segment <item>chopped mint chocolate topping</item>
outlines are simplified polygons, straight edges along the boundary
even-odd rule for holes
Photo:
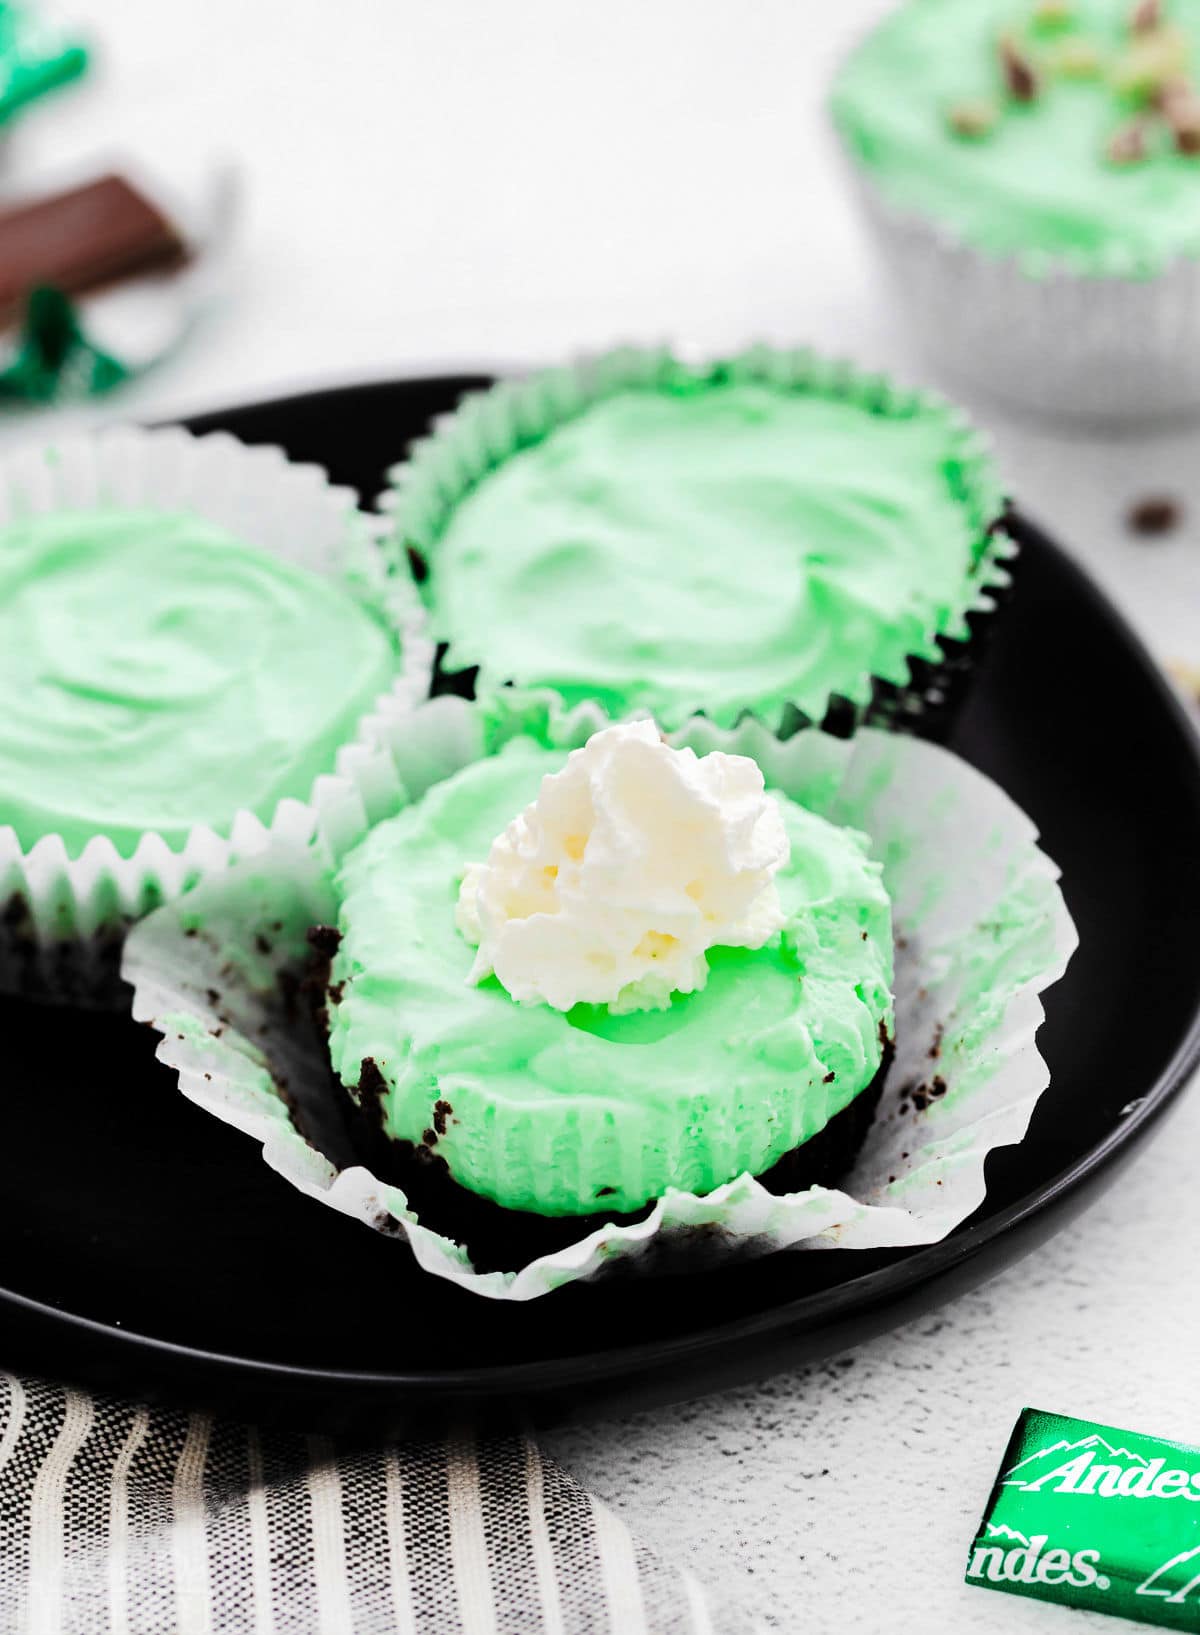
[[[1071,28],[1075,22],[1075,9],[1070,0],[1039,0],[1034,8],[1032,20],[1034,29],[1041,33],[1054,33]]]
[[[1163,112],[1172,134],[1177,152],[1192,156],[1200,154],[1200,96],[1189,89],[1171,97],[1164,105]]]
[[[834,117],[853,157],[902,213],[931,219],[977,249],[1019,258],[1032,272],[1063,263],[1104,276],[1147,277],[1182,258],[1200,258],[1200,0],[918,0],[907,0],[868,37],[840,74],[833,98]],[[996,121],[988,126],[976,113],[975,102],[994,102]]]
[[[1113,68],[1112,83],[1118,94],[1128,99],[1141,102],[1153,102],[1161,93],[1165,85],[1187,76],[1189,49],[1187,36],[1173,26],[1161,25],[1153,29],[1140,31],[1119,56]]]
[[[1001,68],[1007,93],[1013,100],[1028,103],[1036,99],[1040,90],[1040,78],[1030,58],[1011,35],[1005,35],[999,40],[998,47]]]
[[[1106,150],[1109,161],[1115,164],[1124,165],[1140,163],[1148,157],[1148,148],[1146,126],[1142,120],[1136,119],[1120,127],[1112,136]]]
[[[1057,45],[1052,60],[1052,66],[1061,77],[1072,79],[1086,79],[1098,77],[1104,65],[1103,53],[1093,41],[1082,35],[1074,34],[1065,37]]]
[[[985,99],[969,99],[954,104],[947,112],[948,123],[956,135],[971,140],[979,140],[990,134],[997,125],[999,115],[995,104]]]
[[[1153,151],[1153,130],[1143,115],[1150,112],[1160,114],[1168,127],[1174,148],[1181,154],[1200,155],[1200,98],[1188,74],[1189,41],[1181,29],[1167,22],[1162,0],[1138,0],[1127,16],[1130,38],[1111,66],[1108,78],[1118,100],[1139,112],[1115,131],[1104,146],[1104,158],[1114,166],[1143,164]],[[1030,104],[1042,94],[1045,74],[1078,80],[1098,77],[1105,66],[1104,52],[1095,41],[1077,30],[1077,15],[1071,0],[1036,0],[1028,19],[1034,36],[1062,35],[1035,53],[1010,32],[999,37],[997,49],[1006,94],[1011,101]],[[987,98],[963,98],[947,107],[946,124],[957,137],[974,141],[991,135],[1001,122],[1001,110]]]

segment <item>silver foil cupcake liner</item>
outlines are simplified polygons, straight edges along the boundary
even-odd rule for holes
[[[897,295],[924,351],[950,382],[984,394],[1017,411],[1118,432],[1200,412],[1200,259],[1181,257],[1156,270],[1123,270],[1119,262],[1077,263],[1064,259],[1033,266],[1019,256],[991,253],[973,247],[930,218],[897,208],[851,160],[855,191]]]

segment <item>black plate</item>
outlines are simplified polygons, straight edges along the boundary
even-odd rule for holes
[[[155,1036],[129,1023],[0,1003],[5,1120],[0,1187],[0,1361],[135,1393],[175,1396],[328,1426],[389,1422],[454,1401],[520,1402],[540,1413],[641,1403],[711,1389],[856,1343],[988,1276],[1047,1237],[1107,1182],[1178,1093],[1200,1055],[1200,978],[1195,929],[1200,922],[1200,764],[1190,724],[1140,646],[1094,584],[1033,526],[1019,525],[1026,551],[1015,597],[951,742],[1029,810],[1058,863],[1082,942],[1066,978],[1049,993],[1041,1044],[1054,1075],[1025,1142],[989,1159],[987,1204],[944,1243],[912,1252],[788,1254],[700,1278],[575,1286],[523,1307],[489,1304],[418,1273],[404,1249],[300,1196],[265,1168],[256,1145],[184,1102],[153,1055]],[[247,441],[279,443],[373,497],[386,466],[435,414],[480,380],[452,378],[347,388],[205,416],[194,429],[226,428]]]

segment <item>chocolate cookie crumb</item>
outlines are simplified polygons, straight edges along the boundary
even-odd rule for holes
[[[831,1071],[825,1075],[822,1082],[825,1084],[833,1083],[836,1079],[836,1072]]]
[[[1166,495],[1151,495],[1132,503],[1127,513],[1127,525],[1132,532],[1144,536],[1158,536],[1172,531],[1180,522],[1182,515],[1182,508],[1176,500]]]
[[[387,1084],[373,1057],[364,1057],[361,1062],[357,1096],[359,1107],[378,1116],[378,1122],[382,1123],[382,1106],[387,1090]]]
[[[444,1100],[440,1099],[435,1102],[433,1109],[433,1126],[438,1136],[443,1136],[446,1132],[447,1122],[453,1110],[451,1104]]]
[[[335,927],[319,924],[308,928],[306,935],[309,945],[318,952],[332,959],[340,947],[341,933]]]
[[[922,1112],[933,1102],[941,1099],[947,1092],[948,1087],[945,1080],[940,1076],[935,1076],[929,1083],[916,1085],[909,1088],[907,1092],[911,1099],[912,1105],[916,1112]]]

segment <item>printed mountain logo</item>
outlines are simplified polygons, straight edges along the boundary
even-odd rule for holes
[[[1043,1533],[1026,1536],[1004,1524],[988,1522],[986,1526],[987,1538],[974,1543],[966,1575],[968,1579],[982,1579],[993,1584],[1014,1584],[1028,1586],[1069,1586],[1076,1589],[1091,1588],[1102,1591],[1110,1589],[1110,1579],[1098,1571],[1100,1552],[1094,1549],[1069,1550],[1061,1547],[1048,1548],[1049,1536]]]
[[[1156,1569],[1137,1588],[1135,1593],[1140,1596],[1162,1597],[1165,1605],[1200,1605],[1200,1545],[1173,1556]]]
[[[966,1581],[975,1586],[1109,1613],[1200,1635],[1200,1447],[1026,1408],[1018,1420],[985,1511],[967,1555]]]
[[[1027,1456],[1001,1477],[1001,1485],[1029,1492],[1084,1494],[1105,1498],[1179,1498],[1200,1504],[1200,1472],[1167,1467],[1164,1457],[1148,1459],[1124,1447],[1112,1445],[1096,1432],[1074,1442],[1058,1441]]]

